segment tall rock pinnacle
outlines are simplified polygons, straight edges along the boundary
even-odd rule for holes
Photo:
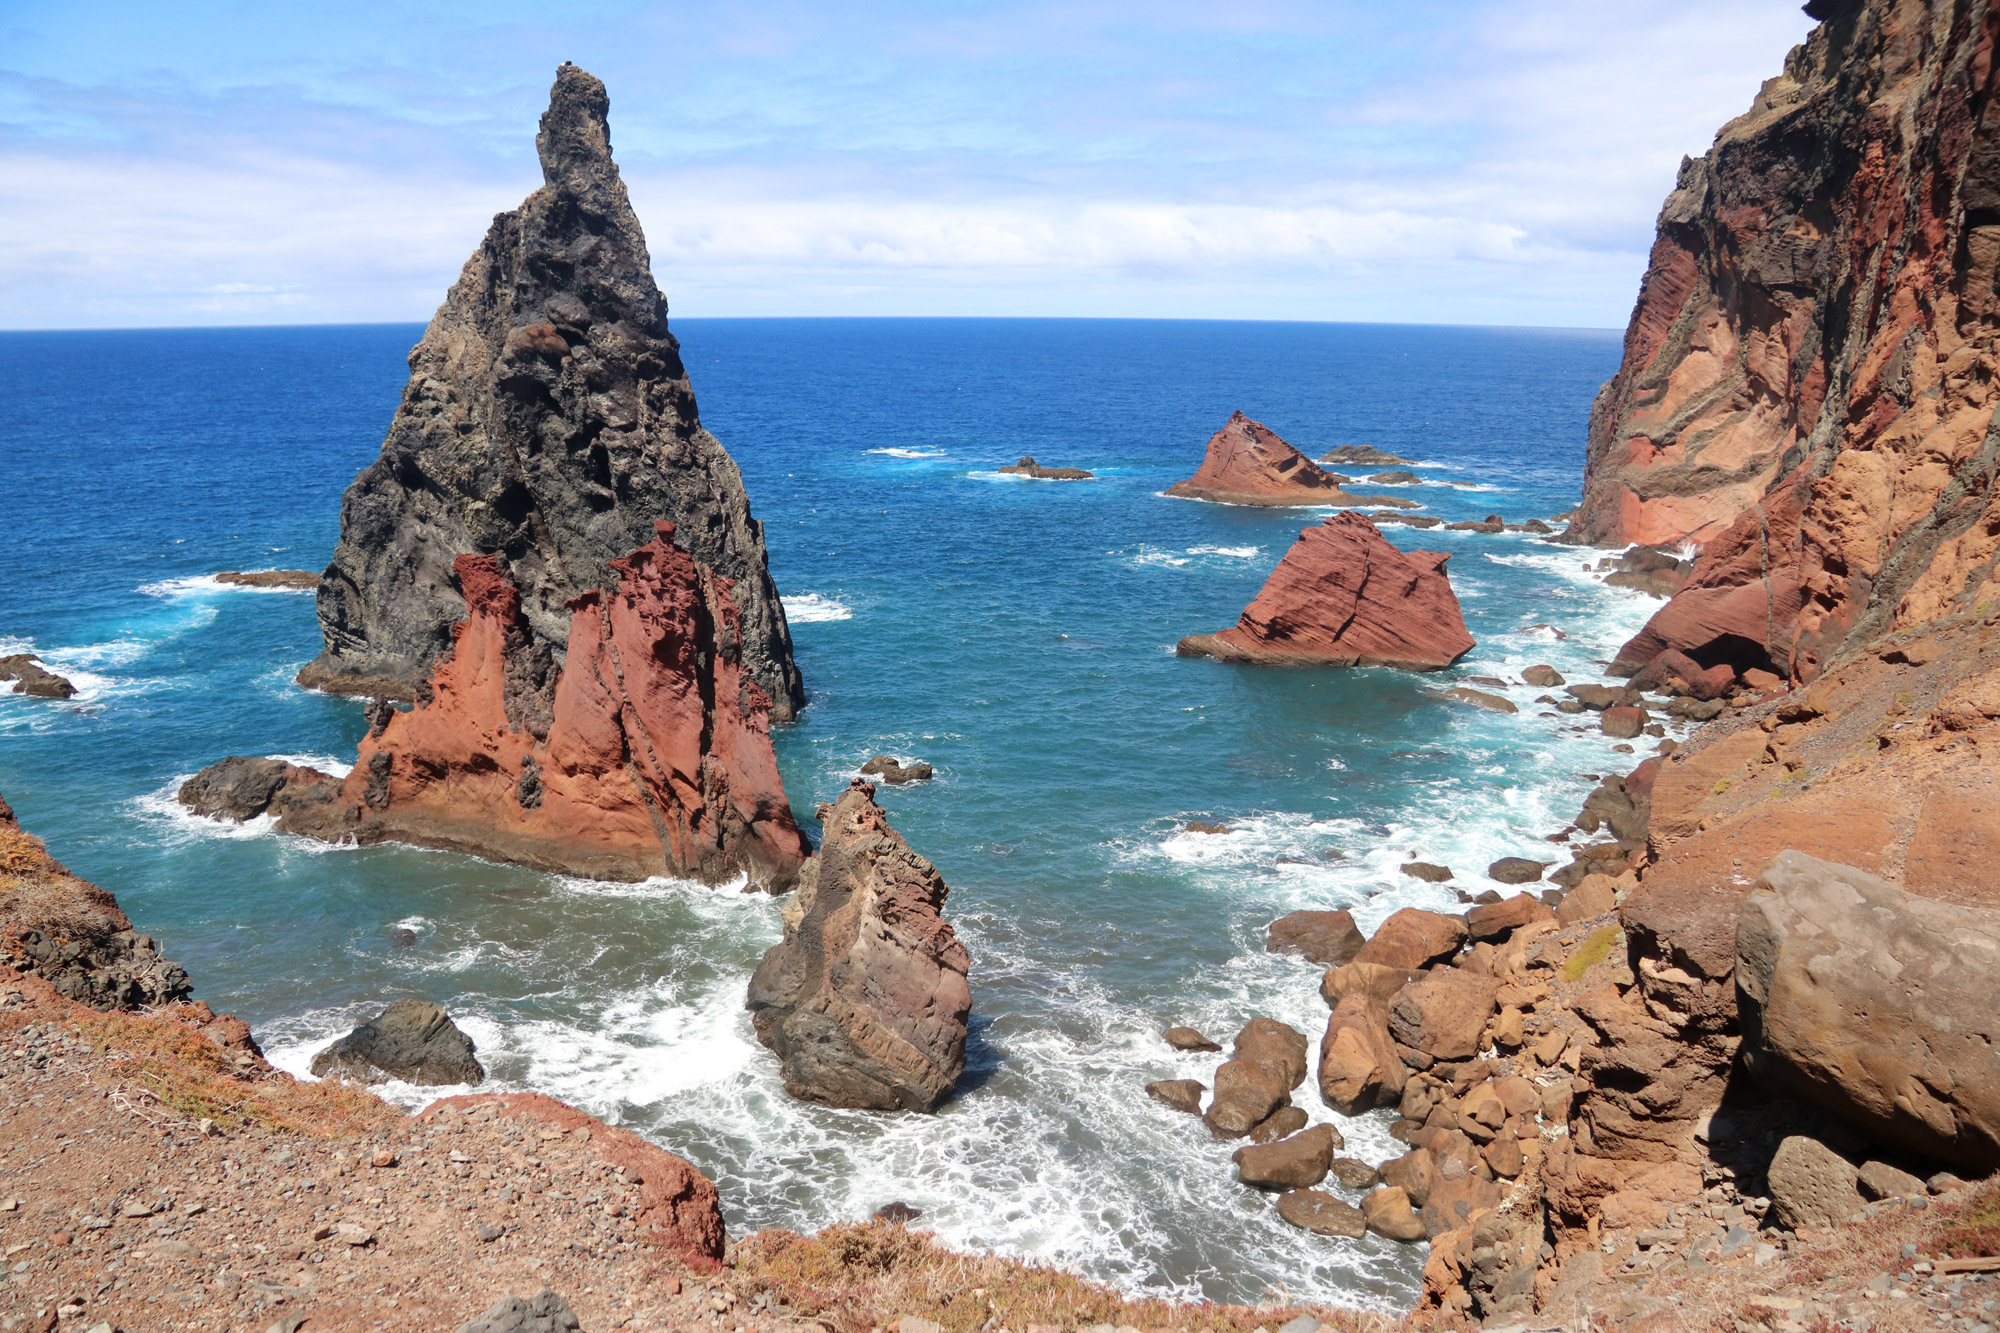
[[[559,667],[568,652],[571,599],[614,588],[610,563],[653,540],[655,521],[670,521],[690,554],[726,579],[741,616],[743,670],[769,697],[772,720],[790,720],[804,701],[786,620],[768,570],[765,545],[734,462],[699,420],[695,398],[651,270],[642,232],[611,154],[606,88],[592,75],[566,63],[560,68],[536,139],[545,183],[513,211],[499,214],[409,357],[410,378],[378,459],[361,472],[343,498],[340,539],[317,591],[325,651],[300,673],[300,684],[330,691],[410,700],[453,641],[451,628],[466,612],[452,565],[462,555],[493,555],[519,595],[535,647]]]

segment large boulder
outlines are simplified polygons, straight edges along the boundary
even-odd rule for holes
[[[580,1321],[565,1300],[552,1290],[545,1290],[532,1298],[508,1297],[495,1304],[476,1319],[460,1326],[457,1333],[578,1333]]]
[[[1352,994],[1368,995],[1385,1007],[1403,987],[1422,974],[1417,970],[1367,962],[1352,962],[1330,970],[1322,978],[1321,995],[1330,1006],[1337,1007],[1343,998]]]
[[[1231,1058],[1240,1061],[1270,1061],[1282,1064],[1286,1071],[1288,1089],[1295,1089],[1303,1083],[1308,1067],[1309,1041],[1303,1033],[1277,1020],[1266,1017],[1252,1018],[1239,1032],[1232,1045]]]
[[[747,1002],[759,1040],[780,1056],[786,1091],[802,1100],[862,1109],[929,1111],[952,1092],[963,1070],[970,1004],[968,953],[941,914],[949,891],[933,864],[910,849],[874,800],[874,786],[856,779],[835,803],[820,807],[824,844],[800,873],[798,890],[784,908],[785,938],[766,953],[750,983]]]
[[[1389,1008],[1390,1031],[1397,1041],[1437,1060],[1453,1061],[1468,1059],[1477,1053],[1488,1021],[1495,1014],[1499,983],[1495,978],[1457,969],[1437,968],[1404,989]]]
[[[1232,1059],[1219,1066],[1215,1072],[1213,1094],[1204,1119],[1211,1132],[1222,1138],[1243,1138],[1280,1109],[1290,1104],[1291,1072],[1289,1062],[1282,1060],[1252,1060]]]
[[[1341,909],[1332,911],[1297,911],[1273,921],[1268,929],[1266,947],[1268,952],[1300,955],[1311,963],[1336,966],[1348,963],[1366,942],[1355,924],[1350,910]]]
[[[1392,1186],[1384,1186],[1373,1190],[1362,1199],[1361,1208],[1369,1230],[1388,1239],[1403,1242],[1412,1242],[1424,1239],[1426,1235],[1424,1224],[1417,1214],[1410,1198],[1403,1189]]]
[[[1467,926],[1461,918],[1415,908],[1403,908],[1389,916],[1355,956],[1353,962],[1382,964],[1390,967],[1414,970],[1448,959],[1457,952],[1467,938]]]
[[[309,1068],[315,1077],[332,1077],[361,1083],[379,1083],[392,1078],[423,1086],[481,1083],[486,1072],[476,1057],[476,1044],[455,1025],[443,1008],[427,1001],[407,999],[394,1002],[374,1019],[358,1027],[315,1055]]]
[[[1482,903],[1468,908],[1465,917],[1468,934],[1473,941],[1494,941],[1502,939],[1519,927],[1538,921],[1551,921],[1555,919],[1554,910],[1534,897],[1522,893],[1495,903]]]
[[[1337,1131],[1329,1124],[1306,1129],[1280,1140],[1266,1144],[1252,1144],[1236,1150],[1232,1157],[1241,1183],[1267,1189],[1284,1190],[1311,1187],[1321,1182],[1328,1173],[1338,1138]]]
[[[77,694],[73,684],[67,679],[48,670],[35,654],[11,654],[0,656],[0,682],[13,682],[12,692],[33,697],[67,699]]]
[[[2000,964],[2000,912],[1917,898],[1859,870],[1785,850],[1770,863],[1742,907],[1738,922],[1736,975],[1745,1062],[1751,1071],[1784,1093],[1814,1100],[1879,1139],[1925,1157],[1987,1171],[2000,1167],[2000,1063],[1992,1054],[2000,1039],[2000,1007],[1993,1002],[1996,964]]]
[[[1378,1106],[1395,1104],[1401,1096],[1408,1072],[1399,1056],[1390,1032],[1388,1014],[1382,1003],[1366,993],[1353,993],[1341,999],[1330,1018],[1321,1044],[1318,1079],[1323,1098],[1344,1115],[1355,1115]]]
[[[206,767],[179,787],[176,799],[192,813],[205,817],[242,822],[266,813],[281,790],[294,781],[314,781],[326,775],[273,758],[231,756]]]
[[[1277,1210],[1281,1218],[1291,1224],[1322,1235],[1357,1238],[1365,1234],[1368,1226],[1361,1210],[1323,1191],[1312,1189],[1295,1189],[1282,1194],[1277,1201]]]
[[[1234,626],[1213,634],[1188,636],[1176,646],[1179,654],[1284,666],[1386,666],[1412,670],[1439,670],[1459,660],[1475,646],[1445,571],[1446,553],[1400,551],[1368,520],[1354,513],[1340,513],[1302,532]]]
[[[1783,1139],[1766,1172],[1773,1209],[1779,1221],[1791,1229],[1830,1229],[1841,1225],[1862,1209],[1865,1203],[1857,1187],[1858,1172],[1852,1164],[1817,1140],[1801,1135]]]

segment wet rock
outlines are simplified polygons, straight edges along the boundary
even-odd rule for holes
[[[1232,831],[1227,825],[1202,821],[1189,821],[1184,827],[1184,831],[1194,833],[1209,835],[1227,835]]]
[[[1407,1074],[1391,1036],[1387,1011],[1380,1001],[1362,992],[1342,997],[1330,1017],[1321,1045],[1317,1077],[1323,1099],[1343,1114],[1356,1115],[1380,1105],[1395,1105],[1402,1095]]]
[[[1239,411],[1208,441],[1204,459],[1194,476],[1168,487],[1167,495],[1229,504],[1262,506],[1379,504],[1395,507],[1415,507],[1412,502],[1383,497],[1360,497],[1344,492],[1334,478],[1261,423],[1252,420]]]
[[[1782,1224],[1795,1231],[1803,1228],[1826,1229],[1840,1226],[1862,1209],[1864,1202],[1857,1187],[1858,1175],[1852,1164],[1815,1139],[1792,1135],[1782,1141],[1767,1170],[1769,1193],[1776,1216]]]
[[[929,763],[917,761],[905,766],[893,756],[875,755],[862,765],[860,772],[865,775],[880,777],[885,782],[896,785],[929,780],[933,777],[933,768]]]
[[[1457,702],[1489,711],[1508,714],[1519,713],[1518,707],[1506,698],[1466,687],[1455,687],[1444,691],[1442,696]]]
[[[1640,735],[1646,726],[1647,714],[1642,707],[1613,706],[1604,710],[1600,717],[1600,729],[1604,735],[1617,739],[1631,739]]]
[[[1319,462],[1350,466],[1378,466],[1411,465],[1414,461],[1394,455],[1371,446],[1350,444],[1338,446],[1321,456]]]
[[[546,1290],[532,1298],[509,1297],[494,1305],[476,1319],[461,1326],[457,1333],[576,1333],[580,1328],[578,1318],[564,1299],[552,1291]]]
[[[1328,1174],[1346,1188],[1359,1190],[1371,1188],[1379,1182],[1379,1173],[1376,1168],[1356,1159],[1343,1157],[1333,1159],[1329,1166]]]
[[[1273,1060],[1255,1061],[1232,1059],[1219,1066],[1214,1075],[1214,1092],[1203,1118],[1212,1133],[1221,1138],[1241,1138],[1281,1108],[1290,1104],[1290,1071],[1285,1062]]]
[[[1046,467],[1038,464],[1034,456],[1022,456],[1016,465],[1000,467],[997,471],[1004,474],[1025,475],[1038,479],[1055,480],[1071,480],[1092,479],[1094,474],[1087,470],[1070,467]]]
[[[334,1077],[362,1083],[379,1083],[392,1078],[421,1086],[481,1083],[486,1072],[475,1056],[476,1044],[457,1027],[443,1009],[427,1001],[408,999],[395,1002],[376,1017],[314,1055],[310,1070],[316,1078]]]
[[[274,569],[257,571],[222,571],[213,576],[218,583],[257,588],[279,588],[306,591],[316,590],[321,576],[315,571]]]
[[[952,1093],[963,1070],[970,1004],[968,953],[942,915],[949,890],[931,862],[912,851],[874,801],[874,787],[857,779],[834,803],[819,809],[825,836],[820,851],[800,872],[798,889],[785,908],[785,939],[766,953],[751,981],[747,1001],[759,1040],[780,1056],[787,1093],[804,1100],[859,1109],[929,1111]]]
[[[1487,870],[1488,877],[1503,883],[1514,884],[1530,883],[1540,881],[1548,863],[1517,857],[1504,857],[1490,864]]]
[[[1232,1156],[1241,1183],[1265,1189],[1282,1190],[1305,1188],[1318,1184],[1327,1175],[1335,1147],[1335,1132],[1332,1126],[1317,1126],[1269,1144],[1253,1144],[1238,1149]]]
[[[1397,1042],[1438,1060],[1466,1060],[1477,1053],[1489,1019],[1495,1012],[1499,984],[1495,979],[1456,969],[1437,969],[1406,987],[1389,1007],[1390,1030]]]
[[[905,1226],[923,1216],[922,1210],[913,1207],[902,1201],[894,1201],[875,1209],[872,1215],[875,1219],[897,1225]]]
[[[1165,1041],[1176,1050],[1191,1052],[1218,1052],[1222,1049],[1220,1045],[1207,1038],[1194,1028],[1185,1026],[1175,1026],[1166,1030],[1163,1035]]]
[[[1145,1091],[1151,1097],[1175,1110],[1191,1114],[1199,1114],[1206,1087],[1198,1081],[1191,1079],[1153,1081],[1146,1085]]]
[[[1392,1185],[1372,1190],[1361,1202],[1361,1211],[1368,1230],[1391,1240],[1408,1243],[1424,1239],[1426,1234],[1424,1226],[1405,1191]]]
[[[1366,1233],[1367,1225],[1361,1210],[1340,1200],[1332,1195],[1315,1189],[1297,1189],[1282,1194],[1277,1201],[1277,1210],[1281,1218],[1291,1224],[1321,1235],[1358,1238]]]
[[[1401,874],[1427,882],[1438,883],[1448,882],[1454,877],[1451,868],[1439,865],[1419,862],[1403,863],[1399,868]]]
[[[1372,484],[1381,485],[1421,485],[1422,479],[1416,474],[1407,470],[1389,470],[1369,475],[1366,480]]]
[[[1406,969],[1420,969],[1449,958],[1456,953],[1467,937],[1466,924],[1459,918],[1415,908],[1403,908],[1392,914],[1366,943],[1354,959],[1354,963],[1371,963]]]
[[[278,793],[291,783],[316,781],[328,776],[278,759],[232,755],[205,768],[181,785],[175,799],[192,813],[206,817],[241,822],[266,814]]]
[[[1312,963],[1337,966],[1350,962],[1366,942],[1354,922],[1351,910],[1342,909],[1333,911],[1300,911],[1291,913],[1272,922],[1268,930],[1266,947],[1268,952],[1300,955]]]
[[[1262,1144],[1272,1143],[1295,1134],[1306,1128],[1310,1119],[1304,1110],[1294,1106],[1286,1106],[1280,1108],[1250,1131],[1249,1137],[1253,1143]],[[1336,1142],[1336,1147],[1343,1146]]]
[[[1423,671],[1438,670],[1455,663],[1475,646],[1444,568],[1448,555],[1432,552],[1404,552],[1389,542],[1366,518],[1342,512],[1302,532],[1234,626],[1214,634],[1188,636],[1176,645],[1178,654],[1278,666],[1384,666]]]
[[[1599,711],[1618,706],[1631,706],[1641,702],[1640,691],[1624,687],[1613,687],[1591,684],[1570,685],[1564,691],[1587,708]]]
[[[1300,1087],[1306,1076],[1310,1043],[1303,1033],[1277,1020],[1266,1017],[1257,1017],[1250,1020],[1236,1036],[1231,1053],[1232,1059],[1243,1061],[1275,1061],[1284,1066],[1288,1080],[1287,1090]]]
[[[1526,685],[1538,688],[1553,688],[1563,686],[1566,682],[1565,678],[1552,666],[1545,664],[1530,665],[1521,674]]]
[[[14,681],[12,692],[33,697],[63,699],[72,698],[77,692],[69,680],[46,669],[35,654],[12,654],[0,657],[0,682]]]

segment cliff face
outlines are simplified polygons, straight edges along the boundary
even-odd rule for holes
[[[556,669],[542,650],[521,594],[495,555],[461,555],[454,565],[465,615],[453,629],[454,645],[421,688],[413,711],[379,710],[346,779],[280,789],[270,801],[284,831],[367,842],[394,840],[465,851],[560,872],[628,880],[668,874],[715,881],[741,873],[771,891],[788,888],[808,850],[785,798],[769,735],[770,699],[743,666],[743,617],[728,582],[676,545],[674,524],[660,522],[654,540],[607,566],[617,583],[611,592],[585,591],[570,603],[567,662]]]
[[[728,579],[741,616],[744,670],[770,698],[772,717],[788,721],[804,701],[786,620],[768,570],[761,524],[753,520],[736,465],[699,420],[693,392],[650,270],[643,234],[611,156],[604,86],[567,63],[559,70],[537,142],[546,183],[512,212],[499,214],[410,356],[411,375],[379,458],[359,475],[343,499],[340,540],[317,590],[325,650],[299,677],[308,687],[408,700],[448,648],[462,609],[450,572],[461,554],[492,554],[520,594],[522,614],[536,643],[560,664],[569,646],[571,598],[611,586],[611,562],[649,541],[655,519],[673,520],[694,557]]]
[[[1278,665],[1388,666],[1433,671],[1450,665],[1475,647],[1444,569],[1448,556],[1437,552],[1403,552],[1382,537],[1371,521],[1343,512],[1302,532],[1236,625],[1217,634],[1188,636],[1176,646],[1179,654]]]
[[[2000,444],[1991,431],[2000,354],[2000,108],[1993,107],[1996,12],[1983,3],[1949,5],[1923,0],[1816,0],[1806,8],[1823,22],[1702,159],[1687,161],[1666,204],[1617,375],[1600,394],[1591,418],[1585,500],[1570,528],[1573,539],[1599,543],[1694,541],[1702,551],[1688,584],[1620,656],[1629,671],[1671,646],[1705,664],[1766,667],[1808,681],[1832,658],[1897,626],[1917,623],[1991,598],[2000,527],[1993,490]]]

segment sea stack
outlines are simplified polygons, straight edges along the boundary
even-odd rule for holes
[[[1208,442],[1204,462],[1193,477],[1169,487],[1167,495],[1240,505],[1265,506],[1315,505],[1350,506],[1380,504],[1396,507],[1416,507],[1413,502],[1393,498],[1353,496],[1342,490],[1338,480],[1262,424],[1237,411]]]
[[[340,540],[317,588],[325,650],[299,674],[300,684],[333,692],[410,701],[453,642],[452,627],[464,613],[452,566],[460,555],[490,555],[516,590],[531,639],[560,667],[568,650],[573,598],[612,591],[612,562],[651,542],[655,520],[675,522],[683,550],[725,579],[740,614],[742,671],[768,698],[773,719],[789,721],[805,700],[783,610],[768,571],[764,541],[733,460],[700,422],[693,392],[648,263],[645,241],[611,153],[604,84],[572,64],[559,68],[537,143],[545,183],[513,211],[498,215],[409,358],[411,374],[379,458],[360,473],[343,498]]]
[[[725,580],[676,545],[674,524],[660,522],[653,541],[611,564],[613,590],[584,592],[571,602],[566,663],[558,668],[526,618],[521,595],[497,555],[461,555],[453,566],[466,614],[453,628],[454,645],[426,680],[414,710],[377,706],[353,768],[342,781],[308,770],[289,771],[262,799],[224,812],[239,819],[272,810],[280,831],[365,844],[389,840],[471,853],[562,873],[626,881],[664,875],[717,882],[744,874],[751,885],[776,892],[789,887],[809,849],[791,814],[770,743],[768,697],[741,666],[741,615]],[[206,772],[187,784],[192,792],[218,785]]]
[[[748,1001],[759,1040],[780,1056],[786,1091],[802,1100],[860,1109],[930,1111],[952,1092],[963,1069],[969,1012],[968,954],[941,915],[948,889],[932,863],[910,849],[875,802],[873,785],[856,778],[836,802],[820,807],[823,846],[799,874],[797,894],[785,905],[785,938],[766,953],[749,986]]]
[[[1437,670],[1451,665],[1475,647],[1444,569],[1448,554],[1397,549],[1366,518],[1344,512],[1303,531],[1235,625],[1216,634],[1193,635],[1179,641],[1177,653],[1229,661],[1296,666],[1386,666],[1412,670]]]

